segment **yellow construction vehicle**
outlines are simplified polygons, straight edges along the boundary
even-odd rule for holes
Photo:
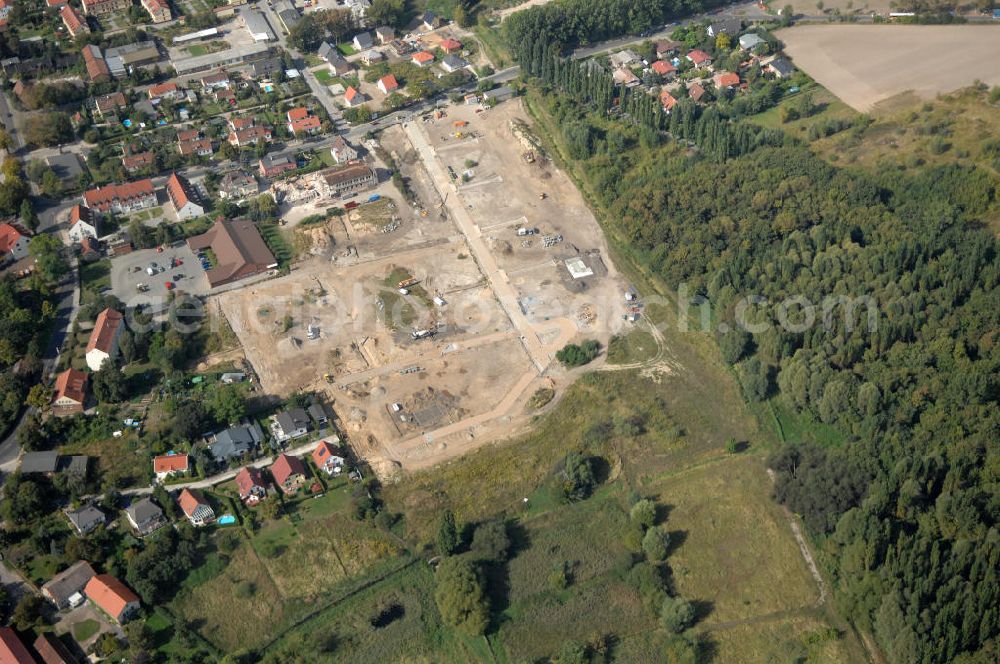
[[[335,378],[333,374],[331,373],[324,373],[324,379],[327,383],[331,383],[331,384],[335,382]]]

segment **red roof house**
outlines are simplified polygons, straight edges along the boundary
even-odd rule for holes
[[[665,112],[669,113],[677,103],[677,99],[672,96],[667,90],[662,90],[660,96],[660,100],[662,105]]]
[[[84,594],[105,613],[117,622],[121,623],[125,622],[139,609],[140,603],[138,596],[123,583],[109,574],[100,574],[93,577],[87,584],[84,590]]]
[[[90,32],[89,27],[84,19],[78,14],[76,10],[68,5],[63,5],[60,11],[60,16],[69,34],[74,38],[81,34],[85,34]]]
[[[8,627],[0,627],[0,661],[4,664],[35,664],[35,660],[12,628]]]
[[[321,441],[317,446],[311,455],[313,461],[318,468],[330,474],[335,474],[342,466],[345,460],[340,455],[340,449],[336,446],[327,441]]]
[[[667,77],[671,77],[676,74],[677,70],[671,63],[664,60],[658,60],[649,65],[653,71],[661,76]]]
[[[293,493],[305,482],[306,476],[306,469],[301,459],[284,454],[280,454],[270,469],[275,481],[285,493]]]
[[[388,94],[393,91],[398,90],[399,86],[398,82],[393,74],[388,74],[378,79],[377,86],[383,94]]]
[[[421,51],[412,55],[411,59],[412,63],[422,67],[431,64],[434,60],[433,54],[427,51]]]
[[[189,520],[195,526],[202,526],[214,520],[215,516],[213,510],[200,491],[186,488],[179,494],[178,503],[182,510]]]
[[[306,118],[310,115],[308,109],[304,107],[297,107],[287,111],[286,115],[287,121],[289,123]]]
[[[154,187],[151,180],[146,179],[123,184],[111,184],[103,187],[99,187],[86,191],[84,195],[84,202],[89,207],[103,213],[110,211],[119,214],[123,214],[155,206],[157,201]]]
[[[179,89],[176,83],[171,81],[169,82],[153,85],[148,90],[148,97],[151,99],[156,99],[162,97],[176,97],[179,93]]]
[[[53,413],[58,416],[72,415],[83,412],[86,395],[87,379],[87,373],[71,368],[57,375],[55,382],[55,393],[52,401]]]
[[[737,73],[722,71],[716,73],[713,77],[713,82],[716,88],[719,89],[735,87],[739,86],[740,79]]]
[[[252,467],[243,467],[236,476],[235,480],[240,498],[247,505],[254,505],[265,498],[267,490],[263,475],[259,468]]]
[[[119,312],[106,307],[98,316],[88,341],[86,349],[86,359],[88,366],[94,371],[99,371],[105,361],[113,361],[119,352],[118,343],[124,327],[123,315]]]
[[[294,135],[303,134],[314,134],[321,130],[321,122],[318,117],[311,115],[288,123],[288,130]]]
[[[78,664],[78,660],[63,643],[53,632],[44,632],[34,641],[33,646],[35,650],[45,664]]]
[[[688,95],[692,100],[696,102],[700,102],[705,93],[705,89],[700,84],[696,83],[691,83],[688,87]]]
[[[189,471],[189,455],[185,453],[180,454],[163,455],[153,458],[153,466],[154,472],[159,480],[181,473],[185,473]]]
[[[0,264],[5,260],[17,261],[29,255],[28,247],[29,241],[27,237],[16,227],[9,223],[0,223]]]
[[[699,49],[695,49],[688,52],[686,58],[698,68],[711,64],[712,58],[705,52]]]
[[[462,49],[462,43],[456,39],[447,38],[440,43],[440,47],[444,52],[449,54],[457,52]]]

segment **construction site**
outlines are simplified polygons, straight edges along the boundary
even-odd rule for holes
[[[363,203],[307,232],[324,236],[286,276],[216,296],[266,392],[282,396],[301,390],[323,390],[334,405],[355,448],[381,475],[428,466],[510,434],[532,416],[524,404],[539,387],[558,388],[567,376],[553,357],[567,342],[592,337],[604,343],[622,325],[624,286],[609,263],[601,230],[571,182],[552,165],[532,135],[517,101],[479,112],[473,106],[456,106],[380,133],[380,149],[394,161],[403,176],[405,197],[388,182],[362,195]]]

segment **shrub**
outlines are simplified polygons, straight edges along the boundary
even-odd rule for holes
[[[669,545],[669,535],[666,533],[656,528],[650,528],[646,533],[642,543],[643,550],[646,555],[648,560],[652,562],[660,562],[666,559]]]
[[[581,345],[573,344],[569,344],[556,353],[556,358],[565,366],[571,368],[581,366],[587,364],[597,357],[600,351],[600,344],[595,340],[586,340]]]
[[[631,509],[629,514],[630,520],[645,529],[650,527],[655,524],[656,518],[656,507],[654,502],[648,499],[641,499]]]
[[[675,633],[681,633],[692,624],[695,616],[693,606],[685,599],[681,597],[669,597],[663,602],[660,613],[660,622],[667,629]]]
[[[445,558],[440,564],[436,573],[435,601],[445,623],[461,630],[471,636],[478,636],[484,633],[488,623],[489,611],[488,601],[478,569],[469,559],[460,557]]]

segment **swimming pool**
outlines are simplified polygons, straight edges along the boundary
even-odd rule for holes
[[[229,514],[225,514],[217,520],[220,525],[231,525],[237,522],[235,516]]]

